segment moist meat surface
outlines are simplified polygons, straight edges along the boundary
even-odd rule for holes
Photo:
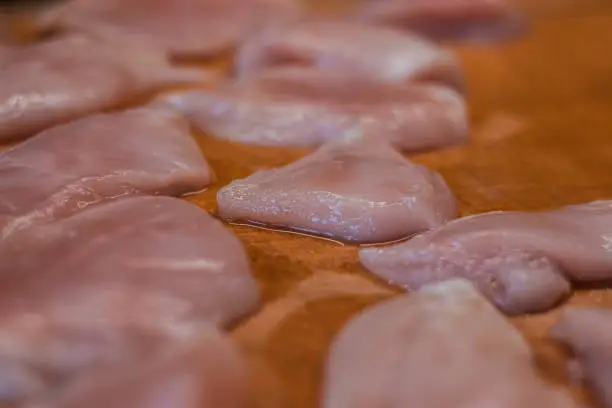
[[[457,216],[457,205],[454,196],[440,175],[409,161],[385,143],[360,139],[348,139],[329,142],[310,155],[284,167],[258,172],[245,179],[235,181],[218,192],[218,210],[221,217],[231,221],[260,223],[309,232],[346,241],[361,243],[386,242],[399,239],[415,233],[434,228]]]
[[[236,64],[236,71],[239,76],[246,76],[271,67],[300,65],[357,74],[390,82],[426,81],[440,83],[461,90],[464,86],[461,70],[458,62],[452,54],[435,44],[417,35],[397,30],[357,23],[334,21],[303,21],[299,23],[270,27],[251,37],[240,47],[235,58]]]
[[[112,32],[127,33],[141,36],[165,49],[175,57],[206,57],[227,51],[251,34],[266,25],[294,19],[300,14],[301,6],[299,0],[132,0],[127,2],[122,0],[71,0],[44,13],[39,19],[38,23],[41,29],[57,28],[90,32]]]
[[[514,37],[524,33],[527,27],[526,17],[521,14],[515,7],[512,0],[364,0],[358,14],[358,20],[372,23],[376,23],[393,27],[407,29],[439,41],[491,42]]]
[[[22,231],[3,243],[0,249],[0,276],[2,280],[0,300],[0,389],[4,400],[19,400],[59,389],[102,368],[112,368],[119,363],[143,361],[171,344],[191,340],[204,328],[213,325],[222,327],[254,311],[260,302],[257,284],[251,275],[248,259],[240,241],[219,222],[194,205],[179,199],[167,197],[132,197],[101,204],[59,221]]]
[[[212,90],[188,92],[169,96],[163,100],[188,117],[195,126],[218,138],[258,145],[303,147],[320,145],[325,142],[358,131],[368,134],[373,138],[388,140],[401,150],[414,151],[434,149],[466,142],[468,129],[465,101],[458,93],[444,86],[417,84],[393,84],[336,71],[324,71],[308,68],[280,68],[266,70],[260,74],[224,84]]]
[[[567,294],[570,288],[568,281],[593,281],[611,279],[612,253],[609,242],[612,231],[612,201],[596,201],[584,204],[568,206],[554,211],[542,212],[492,212],[458,219],[436,230],[418,236],[404,243],[383,248],[363,248],[359,254],[363,265],[379,276],[409,289],[415,289],[426,283],[457,277],[462,277],[472,280],[480,290],[505,311],[515,313],[541,311],[550,308]]]
[[[518,331],[465,280],[453,280],[423,287],[419,291],[392,299],[369,308],[350,321],[333,341],[327,363],[322,407],[327,408],[391,408],[414,407],[457,408],[485,407],[490,408],[538,408],[543,407],[570,408],[577,407],[565,391],[549,384],[539,377],[529,346]]]
[[[196,142],[191,136],[187,122],[176,114],[165,110],[143,108],[118,113],[94,115],[44,131],[33,138],[0,153],[0,229],[3,239],[14,232],[38,223],[47,222],[64,217],[96,203],[129,195],[166,195],[177,196],[202,190],[212,182],[212,173]]]
[[[27,404],[25,408],[151,408],[243,408],[248,406],[249,396],[246,361],[233,343],[213,329],[204,329],[192,343],[171,346],[166,350],[143,361],[129,363],[117,371],[104,371],[83,379],[73,386],[56,396]]]
[[[89,35],[75,34],[42,42],[19,46],[0,47],[0,143],[25,138],[52,126],[83,116],[130,103],[138,98],[165,87],[203,82],[210,79],[210,74],[203,70],[173,67],[169,64],[166,53],[155,46],[134,37],[118,37],[114,35]]]
[[[602,407],[607,408],[612,407],[612,311],[607,309],[581,308],[574,307],[565,310],[556,324],[549,333],[553,339],[570,347],[579,365],[582,376],[581,380],[589,387]]]

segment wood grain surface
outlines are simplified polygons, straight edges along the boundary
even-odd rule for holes
[[[523,7],[532,17],[531,31],[521,39],[501,44],[455,47],[464,65],[468,80],[472,130],[470,145],[412,157],[417,161],[442,173],[460,201],[462,216],[492,210],[525,210],[546,209],[598,199],[612,199],[612,0],[524,0]],[[399,292],[368,275],[358,263],[357,248],[307,236],[240,226],[230,226],[246,247],[263,294],[264,304],[258,313],[235,327],[231,333],[253,359],[258,407],[313,408],[318,406],[324,363],[330,341],[348,319],[363,308]],[[233,179],[247,176],[257,170],[288,164],[309,151],[245,146],[212,139],[198,134],[201,147],[217,175],[217,183],[207,191],[191,199],[207,211],[215,211],[215,192]],[[512,320],[533,346],[543,375],[570,388],[586,406],[593,406],[579,385],[570,383],[566,375],[567,356],[546,338],[546,332],[559,314],[559,309],[545,314],[516,318]],[[606,289],[584,289],[576,292],[568,304],[612,307],[612,294]],[[351,0],[342,0],[335,9],[347,6]]]

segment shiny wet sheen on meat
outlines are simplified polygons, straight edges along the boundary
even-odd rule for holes
[[[310,155],[282,168],[260,171],[242,180],[236,180],[219,191],[217,197],[219,215],[224,219],[236,222],[248,222],[282,227],[316,234],[345,241],[361,243],[386,242],[399,239],[415,233],[434,228],[457,216],[456,199],[441,176],[420,165],[410,162],[387,144],[362,140],[347,139],[329,142]]]
[[[249,406],[248,380],[246,362],[236,346],[229,340],[214,330],[204,330],[195,341],[182,345],[173,345],[159,354],[155,354],[144,360],[96,373],[83,379],[54,398],[47,398],[27,404],[24,408],[228,408],[244,408]]]
[[[177,196],[202,190],[212,182],[212,173],[196,142],[191,136],[188,123],[181,117],[167,110],[143,108],[118,113],[93,115],[70,123],[52,128],[10,149],[0,153],[0,230],[3,238],[18,230],[37,223],[46,222],[69,215],[95,203],[128,195],[140,194]]]
[[[46,11],[40,18],[38,22],[41,29],[56,28],[94,32],[103,32],[114,31],[140,35],[164,48],[176,57],[208,57],[229,50],[242,40],[265,25],[294,19],[301,11],[300,0],[129,0],[72,0]]]
[[[358,23],[335,21],[303,21],[298,23],[284,26],[276,26],[263,30],[258,34],[250,37],[239,49],[235,58],[236,64],[236,71],[239,76],[246,76],[270,67],[300,65],[312,66],[322,69],[353,73],[391,82],[423,81],[441,83],[462,90],[464,86],[461,70],[458,62],[450,52],[419,36],[397,30]]]
[[[465,280],[455,280],[425,286],[417,292],[395,298],[366,309],[345,326],[333,341],[326,366],[322,408],[397,408],[416,407],[439,408],[539,408],[543,407],[572,408],[577,407],[564,390],[552,386],[539,377],[529,346],[515,328]]]
[[[579,365],[582,379],[590,389],[603,408],[612,408],[612,310],[588,308],[569,308],[564,311],[561,317],[549,333],[553,339],[570,347]]]
[[[142,361],[169,344],[192,340],[202,328],[212,325],[223,327],[254,311],[260,302],[257,285],[251,274],[247,256],[240,241],[218,221],[193,204],[172,197],[132,197],[97,205],[65,219],[20,232],[0,246],[0,363],[0,399],[15,401],[60,389],[98,369],[112,367],[120,362]]]
[[[597,201],[579,205],[574,205],[547,212],[493,212],[458,219],[436,230],[418,236],[404,243],[383,248],[363,249],[360,254],[362,264],[368,269],[383,278],[409,289],[414,289],[426,283],[457,277],[464,277],[473,281],[479,289],[505,311],[515,313],[542,311],[548,309],[568,294],[570,287],[568,280],[579,281],[594,281],[612,279],[612,201]]]
[[[357,130],[369,134],[373,138],[390,141],[400,149],[410,151],[428,150],[464,143],[467,139],[467,115],[465,102],[459,94],[449,88],[437,85],[405,84],[392,84],[336,71],[324,71],[306,68],[281,68],[266,70],[260,74],[223,84],[215,89],[189,92],[169,96],[163,100],[189,118],[193,124],[214,137],[251,144],[295,147],[318,146],[329,140],[340,138]]]
[[[440,41],[490,42],[517,37],[526,31],[528,24],[525,16],[520,13],[511,0],[364,0],[357,14],[357,19],[363,22],[376,23],[396,28],[406,29]]]
[[[198,83],[210,80],[210,74],[202,70],[173,67],[169,64],[166,54],[155,46],[132,37],[108,35],[93,36],[76,34],[28,45],[0,48],[0,142],[23,139],[52,126],[89,114],[127,104],[153,91],[172,86]]]

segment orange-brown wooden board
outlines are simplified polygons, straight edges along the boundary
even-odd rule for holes
[[[604,0],[522,1],[524,10],[534,11],[531,32],[519,40],[495,45],[473,45],[456,47],[468,77],[472,137],[469,145],[416,156],[412,158],[442,173],[460,201],[462,215],[500,209],[523,210],[546,209],[598,199],[612,199],[612,53],[612,2]],[[241,226],[230,226],[246,247],[263,294],[264,303],[260,311],[234,328],[231,333],[252,358],[257,388],[256,405],[262,407],[311,408],[318,406],[325,358],[330,341],[347,320],[364,307],[400,292],[369,276],[357,262],[357,248],[305,236]],[[288,164],[309,151],[247,146],[216,140],[204,135],[197,135],[202,149],[217,174],[217,182],[208,190],[190,199],[208,211],[215,211],[215,191],[233,179],[247,176],[257,170]],[[572,388],[579,400],[592,407],[581,387],[569,383],[565,371],[566,357],[560,349],[546,339],[546,332],[559,313],[558,309],[550,313],[511,319],[533,345],[543,376]],[[612,294],[606,289],[578,291],[568,304],[612,307]],[[340,0],[347,5],[352,0]]]

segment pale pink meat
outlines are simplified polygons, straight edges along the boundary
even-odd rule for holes
[[[464,89],[464,81],[459,63],[452,54],[433,43],[416,35],[392,29],[356,23],[335,21],[303,21],[292,25],[276,26],[263,30],[257,35],[251,36],[239,49],[236,56],[236,71],[239,76],[245,76],[262,70],[269,67],[299,65],[313,66],[320,69],[335,70],[363,75],[390,82],[424,81],[441,83],[460,90]]]
[[[389,408],[424,407],[431,408],[540,408],[544,407],[575,408],[576,404],[564,390],[547,383],[538,375],[530,348],[517,330],[465,280],[455,280],[425,286],[417,292],[395,298],[367,309],[349,322],[333,341],[327,363],[322,408]]]
[[[245,360],[237,348],[230,340],[213,330],[205,330],[193,343],[178,346],[172,345],[160,355],[151,356],[144,360],[118,367],[88,376],[56,397],[26,404],[25,408],[228,408],[244,408],[249,406],[249,388],[248,371]]]
[[[0,47],[0,142],[22,139],[47,128],[92,113],[130,103],[159,89],[177,85],[198,83],[210,80],[211,74],[201,70],[171,66],[165,53],[156,47],[133,37],[117,37],[113,35],[80,35],[76,34],[43,42],[19,46]]]
[[[587,204],[568,206],[554,211],[542,212],[493,212],[458,219],[438,229],[418,236],[404,243],[382,248],[367,248],[360,251],[361,263],[376,275],[409,289],[415,289],[426,283],[457,277],[464,277],[473,281],[483,293],[502,309],[511,313],[533,312],[546,310],[566,296],[571,289],[568,280],[581,281],[594,281],[612,278],[612,246],[609,241],[612,234],[612,201],[596,201]]]
[[[511,0],[364,0],[357,14],[357,19],[364,22],[376,23],[396,28],[406,29],[418,33],[436,40],[447,41],[493,41],[515,37],[525,32],[527,25],[526,18],[516,7]]]
[[[52,221],[81,210],[85,207],[99,202],[124,196],[141,194],[178,196],[201,190],[211,183],[213,175],[197,144],[190,134],[188,123],[174,112],[158,109],[141,108],[118,113],[94,115],[52,128],[10,149],[0,153],[0,231],[3,239],[15,231],[37,223]]]
[[[191,340],[204,328],[214,325],[224,327],[254,311],[260,302],[257,284],[251,274],[248,259],[241,242],[218,221],[193,204],[172,197],[131,197],[97,205],[70,217],[16,234],[0,246],[0,348],[0,387],[2,400],[19,400],[59,389],[99,369],[112,367],[120,362],[143,361],[169,344]]]
[[[300,0],[129,0],[72,0],[48,10],[37,21],[42,29],[56,28],[92,32],[106,32],[110,31],[123,32],[142,36],[162,47],[175,57],[208,57],[230,50],[242,40],[266,25],[295,19],[301,13]]]
[[[310,155],[284,167],[276,169],[260,171],[242,180],[236,180],[219,191],[217,196],[219,216],[229,221],[255,223],[277,226],[311,233],[350,242],[367,243],[393,241],[426,230],[437,227],[457,216],[457,206],[454,196],[440,175],[409,161],[392,148],[384,143],[348,139],[329,142]]]
[[[612,310],[583,308],[571,308],[564,311],[562,316],[550,332],[552,338],[568,346],[572,349],[579,364],[583,379],[604,408],[612,408]]]
[[[335,71],[324,71],[307,68],[278,68],[222,85],[212,90],[188,92],[167,97],[166,102],[187,116],[195,126],[215,137],[249,144],[284,146],[318,146],[329,140],[340,138],[355,131],[361,131],[376,139],[390,141],[399,149],[410,151],[433,149],[464,143],[468,136],[467,111],[464,99],[455,91],[439,85],[393,84]]]

